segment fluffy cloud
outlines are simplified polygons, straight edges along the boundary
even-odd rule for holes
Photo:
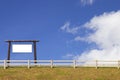
[[[70,22],[66,22],[60,29],[63,31],[67,32],[68,33],[74,34],[78,32],[79,27],[76,27],[70,28]]]
[[[79,59],[95,60],[120,60],[120,11],[115,11],[117,12],[112,12],[101,14],[103,15],[93,17],[89,22],[85,23],[84,27],[85,26],[88,29],[94,30],[95,32],[90,34],[86,39],[90,42],[92,42],[96,44],[98,44],[96,45],[100,48],[98,49],[94,49],[83,53],[79,56],[75,56],[75,59],[81,60]],[[77,40],[80,38],[78,37],[79,38],[75,40]]]
[[[86,39],[79,36],[78,36],[74,38],[74,41],[84,41]]]
[[[61,57],[64,59],[69,59],[74,58],[75,55],[71,54],[65,54],[67,55]]]
[[[82,5],[92,5],[94,1],[95,0],[81,0]]]

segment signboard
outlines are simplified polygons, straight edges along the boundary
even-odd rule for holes
[[[32,44],[12,44],[12,52],[15,53],[32,53]]]

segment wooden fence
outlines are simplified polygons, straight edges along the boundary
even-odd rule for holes
[[[105,60],[107,61],[103,60],[94,60],[90,61],[82,60],[35,60],[37,61],[33,60],[0,60],[0,66],[3,67],[5,68],[3,69],[5,69],[12,66],[12,67],[19,66],[26,66],[28,69],[34,66],[43,67],[52,67],[50,68],[57,67],[71,67],[75,68],[80,67],[95,67],[97,69],[99,67],[115,67],[119,69],[120,67],[120,61],[118,60],[119,61],[114,61],[110,60],[112,61],[108,60],[110,61]]]

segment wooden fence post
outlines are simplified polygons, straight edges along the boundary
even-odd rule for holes
[[[4,60],[4,69],[6,69],[6,60]]]
[[[76,68],[76,60],[73,60],[73,68]]]
[[[51,60],[51,68],[53,68],[53,60]]]
[[[96,70],[98,67],[98,60],[96,60]]]
[[[30,60],[28,60],[28,69],[30,69]]]

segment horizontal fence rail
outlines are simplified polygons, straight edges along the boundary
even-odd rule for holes
[[[3,67],[5,68],[3,69],[5,69],[12,66],[12,67],[21,66],[26,66],[29,70],[29,68],[34,66],[43,67],[47,67],[47,66],[52,68],[55,67],[74,67],[72,68],[81,67],[95,67],[97,69],[99,67],[117,67],[119,70],[120,66],[120,60],[113,60],[115,61],[111,60],[93,60],[89,61],[83,60],[0,60],[0,66]]]

